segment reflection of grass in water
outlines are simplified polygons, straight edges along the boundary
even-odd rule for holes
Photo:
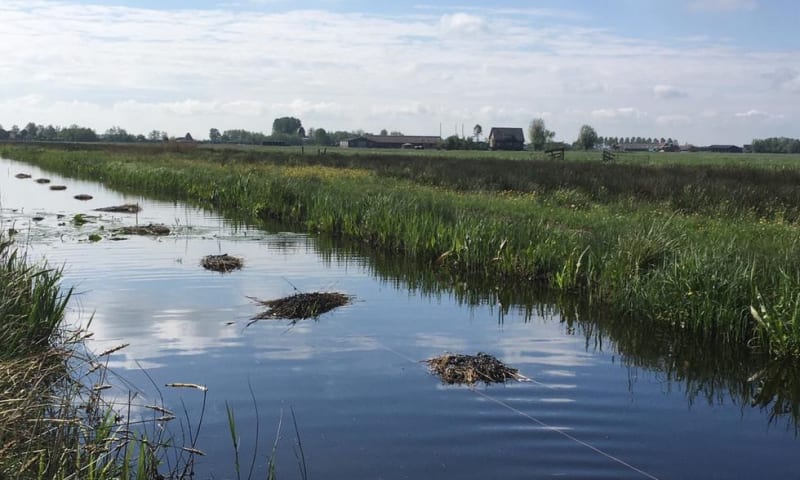
[[[788,424],[794,429],[796,436],[800,431],[800,369],[795,362],[771,362],[748,379],[754,390],[752,396],[751,405],[759,408],[768,413],[770,423],[776,423],[783,419],[789,419]]]

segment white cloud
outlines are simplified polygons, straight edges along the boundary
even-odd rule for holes
[[[693,11],[714,12],[723,12],[738,11],[742,10],[747,11],[755,10],[758,6],[758,2],[755,0],[694,0],[689,3],[689,9]]]
[[[448,6],[450,5],[416,5],[414,8],[418,10],[439,11],[456,9],[460,11],[477,13],[485,17],[505,16],[520,17],[527,17],[568,20],[580,20],[588,18],[587,15],[582,14],[572,9],[534,8],[511,8],[494,6],[488,7],[479,7],[468,5]]]
[[[781,67],[773,71],[767,73],[762,76],[771,81],[774,88],[793,93],[800,93],[800,69],[785,67]]]
[[[456,33],[457,34],[473,34],[478,33],[484,30],[486,25],[483,19],[477,16],[465,13],[456,13],[454,14],[446,14],[441,17],[440,24],[443,32],[446,34]]]
[[[655,85],[653,88],[653,92],[655,97],[661,99],[669,99],[684,98],[688,96],[687,92],[677,87],[669,85]]]
[[[660,126],[675,126],[688,125],[692,123],[691,117],[687,115],[677,114],[668,114],[656,117],[656,124]]]
[[[603,83],[591,80],[580,80],[578,81],[568,81],[564,83],[564,90],[569,93],[582,94],[598,94],[608,92],[608,86]]]
[[[747,119],[754,119],[779,120],[784,118],[784,115],[780,114],[773,114],[759,110],[753,109],[745,112],[735,113],[734,116],[738,118]]]
[[[624,108],[604,109],[593,110],[591,113],[592,117],[603,119],[632,118],[642,118],[647,116],[647,113],[641,111],[633,107],[622,107]]]

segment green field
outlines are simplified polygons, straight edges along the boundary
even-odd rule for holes
[[[800,248],[798,241],[800,210],[800,158],[793,156],[764,156],[697,154],[660,154],[622,155],[614,163],[603,163],[598,153],[571,152],[562,163],[533,157],[530,153],[329,150],[319,155],[316,149],[246,148],[84,146],[61,147],[3,147],[0,152],[4,157],[30,162],[55,171],[100,180],[112,187],[184,200],[220,211],[244,221],[276,220],[293,224],[296,228],[354,240],[375,249],[420,262],[455,281],[524,285],[582,299],[614,316],[641,326],[658,325],[707,343],[745,347],[776,358],[800,356]]]

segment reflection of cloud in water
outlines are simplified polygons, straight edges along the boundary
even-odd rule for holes
[[[416,346],[439,351],[448,351],[456,353],[463,353],[468,348],[468,344],[465,340],[451,336],[428,334],[418,334],[415,338],[414,343]]]
[[[131,345],[114,357],[110,364],[116,368],[132,369],[145,368],[153,368],[164,365],[164,358],[168,356],[204,354],[213,349],[236,344],[241,335],[241,329],[234,325],[206,322],[195,322],[192,318],[162,318],[145,332],[136,335],[120,334],[117,323],[103,321],[103,317],[92,323],[92,331],[96,334],[92,346],[96,350],[112,346],[122,340]]]
[[[383,348],[380,343],[370,337],[364,336],[352,336],[332,338],[323,343],[298,343],[296,337],[291,345],[287,345],[286,339],[281,336],[264,336],[260,344],[258,351],[254,353],[254,358],[260,360],[305,360],[330,354],[338,354],[379,350]]]
[[[559,370],[570,367],[585,367],[594,365],[598,360],[596,356],[585,350],[581,341],[573,337],[560,337],[555,333],[550,336],[532,337],[533,333],[529,333],[526,337],[512,333],[499,339],[496,346],[502,353],[503,360],[512,365],[526,364],[540,366],[554,367]]]

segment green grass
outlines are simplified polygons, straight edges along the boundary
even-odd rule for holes
[[[382,154],[300,155],[286,151],[193,149],[181,152],[119,148],[78,150],[6,147],[1,154],[67,174],[95,179],[117,188],[186,200],[248,222],[279,220],[311,232],[325,233],[419,262],[456,280],[473,279],[496,284],[515,283],[581,297],[632,323],[662,325],[713,343],[746,346],[773,357],[800,357],[800,335],[794,319],[800,300],[793,292],[800,290],[800,255],[797,220],[800,214],[799,170],[785,166],[765,167],[756,163],[733,166],[710,162],[682,165],[648,165],[641,161],[606,164],[591,158],[558,162],[497,158]]]
[[[72,294],[71,290],[63,292],[59,289],[60,270],[37,265],[31,265],[15,247],[13,242],[0,235],[0,360],[21,358],[27,355],[40,353],[49,349],[53,339],[59,331],[66,307]]]

